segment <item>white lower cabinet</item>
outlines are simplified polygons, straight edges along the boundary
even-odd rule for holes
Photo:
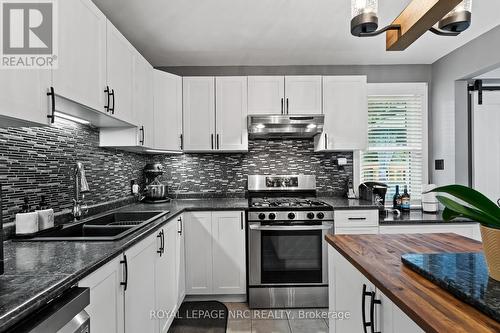
[[[226,211],[222,212],[193,212],[185,214],[185,221],[186,237],[185,241],[186,257],[186,295],[232,295],[245,294],[246,290],[245,251],[245,239],[244,214],[240,211]]]
[[[378,210],[334,210],[334,216],[335,234],[379,234],[379,214]]]
[[[157,258],[157,251],[159,247],[159,240],[156,232],[124,252],[127,264],[125,299],[125,332],[157,332],[157,321],[150,318],[150,311],[156,309],[155,298],[155,267]]]
[[[124,333],[124,287],[120,284],[123,280],[123,266],[120,262],[122,258],[120,257],[114,259],[90,275],[86,277],[78,283],[79,287],[86,287],[90,288],[90,305],[85,309],[89,314],[91,318],[92,332],[120,333]]]
[[[165,226],[158,232],[160,243],[159,249],[160,253],[156,256],[155,269],[155,294],[156,304],[155,309],[163,311],[169,315],[159,316],[158,323],[158,332],[167,332],[174,318],[173,314],[176,312],[178,303],[177,286],[177,276],[175,268],[176,266],[177,228],[177,224],[173,221]]]
[[[183,215],[180,215],[177,219],[177,226],[176,249],[176,280],[177,284],[176,288],[178,297],[177,301],[178,307],[180,306],[185,297],[186,293],[186,287],[185,252],[185,243],[184,220]]]
[[[329,260],[329,308],[330,314],[337,312],[350,312],[349,319],[335,319],[330,315],[329,323],[330,333],[359,333],[370,331],[389,333],[419,333],[424,332],[417,324],[402,311],[386,296],[379,290],[360,272],[339,253],[333,247],[329,246],[328,252]],[[372,306],[375,311],[370,311]]]

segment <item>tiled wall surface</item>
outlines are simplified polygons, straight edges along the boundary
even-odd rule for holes
[[[50,205],[57,211],[70,208],[72,204],[73,193],[72,168],[77,160],[83,162],[91,191],[86,196],[86,201],[89,205],[122,198],[128,196],[130,191],[130,180],[142,177],[142,169],[146,161],[146,157],[135,154],[122,152],[98,147],[99,135],[99,130],[58,119],[53,127],[0,129],[0,182],[3,187],[3,201],[4,222],[12,222],[15,214],[19,211],[24,197],[28,196],[33,207],[38,203],[41,194],[46,194]]]
[[[166,156],[155,156],[150,158],[150,162],[161,162],[166,170],[163,178],[170,186],[169,192],[175,192],[180,197],[188,195],[200,195],[213,196],[222,193],[232,196],[243,196],[246,189],[246,175],[251,174],[316,174],[318,191],[327,194],[340,195],[344,194],[348,179],[352,177],[353,169],[352,162],[353,158],[352,153],[314,153],[314,145],[312,140],[256,140],[249,142],[249,154],[197,154]],[[343,171],[334,165],[334,160],[339,157],[345,157],[349,160]]]
[[[166,170],[163,178],[170,186],[171,195],[180,197],[193,196],[244,196],[246,188],[246,175],[251,174],[313,174],[317,176],[318,191],[329,194],[340,195],[344,193],[347,181],[352,175],[352,153],[314,153],[313,140],[291,140],[249,141],[249,154],[204,154],[161,156],[146,156],[98,147],[99,130],[58,119],[55,126],[43,128],[20,128],[0,129],[0,182],[3,187],[3,204],[4,222],[12,222],[16,213],[20,210],[24,197],[28,196],[33,207],[39,202],[40,195],[46,194],[51,207],[58,211],[69,209],[72,205],[73,192],[72,169],[76,161],[83,162],[91,191],[86,196],[86,202],[90,205],[123,198],[130,195],[130,179],[142,179],[142,169],[147,161],[157,161],[162,162]],[[344,170],[339,170],[333,161],[338,157],[347,157],[348,163]]]

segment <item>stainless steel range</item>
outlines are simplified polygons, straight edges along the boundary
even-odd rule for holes
[[[249,307],[254,308],[328,307],[327,245],[324,239],[326,234],[333,232],[333,212],[332,207],[316,199],[315,176],[297,175],[253,175],[248,177],[249,202],[248,223]]]

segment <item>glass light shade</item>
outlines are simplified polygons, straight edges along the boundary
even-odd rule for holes
[[[472,0],[465,0],[460,3],[451,11],[446,15],[443,19],[454,15],[458,13],[467,12],[471,12],[472,6]]]
[[[368,13],[372,13],[376,16],[378,12],[378,0],[351,0],[351,18],[353,18],[361,14]]]

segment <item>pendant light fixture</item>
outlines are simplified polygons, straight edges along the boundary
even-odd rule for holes
[[[389,25],[377,31],[378,25],[378,0],[351,0],[351,31],[352,35],[360,37],[375,36],[380,34],[388,30],[396,30],[400,29],[400,25]]]
[[[378,0],[351,0],[351,34],[358,37],[369,37],[378,35],[389,30],[401,30],[401,24],[390,24],[379,30],[378,30]],[[470,26],[471,20],[471,14],[472,0],[463,0],[439,21],[436,28],[432,26],[425,28],[436,34],[447,36],[455,36],[466,30]],[[412,9],[419,8],[419,6],[413,6]],[[410,8],[411,4],[406,8]],[[420,0],[413,0],[414,2]],[[425,12],[419,14],[425,14]]]

